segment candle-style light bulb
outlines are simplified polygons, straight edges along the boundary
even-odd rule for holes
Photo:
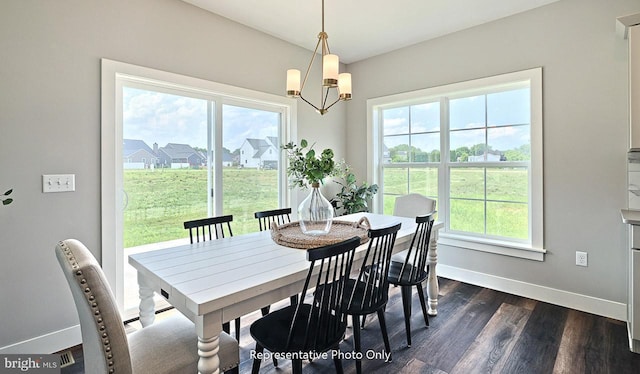
[[[341,73],[338,77],[338,88],[339,96],[340,100],[351,100],[352,94],[352,88],[351,73]]]
[[[300,70],[296,69],[288,69],[287,72],[287,81],[286,88],[288,97],[298,97],[300,94]]]
[[[328,54],[323,56],[323,86],[331,87],[335,87],[338,82],[339,62],[338,55]]]

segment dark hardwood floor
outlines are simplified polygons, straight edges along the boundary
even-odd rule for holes
[[[425,328],[417,296],[413,297],[412,346],[407,348],[399,287],[391,289],[386,317],[393,358],[391,363],[381,359],[363,360],[363,373],[510,373],[587,373],[640,374],[640,355],[628,351],[626,323],[619,321],[446,279],[440,277],[440,293],[438,316],[430,318],[430,328]],[[250,355],[254,345],[248,330],[250,323],[261,316],[258,312],[242,317],[240,373],[250,373],[252,363]],[[375,353],[384,352],[377,318],[369,317],[362,333],[362,350]],[[303,371],[309,373],[335,373],[332,360],[315,360],[310,363],[306,362]],[[280,360],[277,370],[269,360],[263,360],[260,373],[270,374],[291,372],[291,362]],[[62,369],[62,373],[83,373],[81,348],[72,351],[77,364]],[[351,328],[348,328],[346,340],[341,344],[341,352],[352,352]],[[342,360],[345,373],[355,373],[354,360]],[[272,308],[280,307],[276,303]]]

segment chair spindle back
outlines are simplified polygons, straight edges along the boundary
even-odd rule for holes
[[[189,234],[191,243],[216,239],[223,238],[225,237],[225,223],[226,225],[227,236],[233,236],[230,224],[233,219],[233,215],[226,215],[224,216],[212,217],[188,221],[184,221],[184,228],[189,230]]]
[[[358,311],[357,314],[367,314],[376,312],[379,307],[387,302],[389,285],[386,274],[388,273],[392,253],[396,237],[401,225],[401,223],[392,226],[378,229],[370,229],[368,235],[370,239],[368,247],[355,284],[351,289],[351,294],[349,300],[349,311]]]
[[[319,248],[307,250],[307,258],[311,263],[304,284],[299,302],[295,307],[294,317],[288,333],[287,348],[293,347],[307,351],[321,351],[338,343],[342,339],[347,321],[345,298],[346,281],[351,271],[355,250],[361,244],[358,236],[348,240],[335,244]],[[305,296],[313,294],[313,302],[309,304],[303,302]]]
[[[283,208],[279,209],[255,212],[254,217],[258,219],[260,231],[269,230],[272,221],[279,225],[291,222],[290,217],[291,212],[291,208]]]
[[[398,278],[404,282],[413,284],[421,282],[427,278],[428,274],[427,264],[428,260],[428,253],[432,228],[434,223],[433,213],[416,217],[417,227],[403,264],[401,268]]]

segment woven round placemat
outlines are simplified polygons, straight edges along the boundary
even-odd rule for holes
[[[295,222],[279,225],[275,222],[271,224],[271,238],[278,244],[289,247],[301,249],[311,249],[333,244],[358,236],[361,244],[365,243],[369,240],[368,235],[368,231],[370,224],[366,217],[362,217],[358,222],[350,222],[335,220],[332,223],[330,231],[327,235],[318,236],[308,235],[301,232],[299,222]]]

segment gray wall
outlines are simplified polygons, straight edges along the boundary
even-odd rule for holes
[[[177,0],[57,1],[27,0],[3,0],[0,4],[0,191],[13,187],[15,203],[0,209],[0,317],[0,348],[78,324],[74,306],[52,251],[57,240],[73,237],[84,241],[100,259],[100,58],[111,59],[280,95],[283,91],[286,68],[307,66],[309,52],[211,14]],[[626,231],[620,221],[619,209],[625,206],[625,153],[627,149],[627,43],[614,34],[615,17],[640,11],[638,0],[563,0],[558,3],[350,65],[354,81],[354,100],[321,118],[306,105],[298,105],[298,138],[318,139],[318,147],[333,147],[339,157],[345,156],[361,176],[366,173],[366,99],[540,66],[544,67],[544,138],[545,248],[549,251],[543,263],[444,247],[439,250],[441,263],[543,286],[626,303]],[[77,190],[73,193],[41,194],[41,175],[47,173],[76,173]],[[579,268],[574,265],[574,250],[589,251],[589,268]]]
[[[72,237],[81,240],[100,258],[100,57],[125,62],[279,95],[284,95],[287,67],[305,69],[311,56],[310,52],[214,15],[179,0],[123,0],[111,1],[57,0],[2,0],[0,4],[0,190],[14,189],[14,203],[0,208],[0,318],[0,348],[76,325],[78,321],[70,294],[55,259],[53,249],[57,241]],[[318,148],[333,147],[338,157],[344,157],[346,108],[337,104],[325,117],[320,117],[306,105],[298,105],[298,138],[317,139]],[[76,173],[76,193],[41,194],[41,174]],[[310,48],[315,45],[315,35],[309,35]]]
[[[439,247],[439,263],[495,276],[626,304],[626,229],[621,222],[619,209],[626,206],[626,152],[628,148],[627,42],[615,34],[615,17],[640,11],[638,0],[563,0],[547,6],[349,65],[354,82],[354,99],[348,107],[348,159],[364,176],[367,166],[366,151],[366,99],[536,67],[543,67],[544,155],[544,246],[548,251],[544,263],[444,246]],[[575,250],[588,251],[590,265],[586,268],[575,266]]]

